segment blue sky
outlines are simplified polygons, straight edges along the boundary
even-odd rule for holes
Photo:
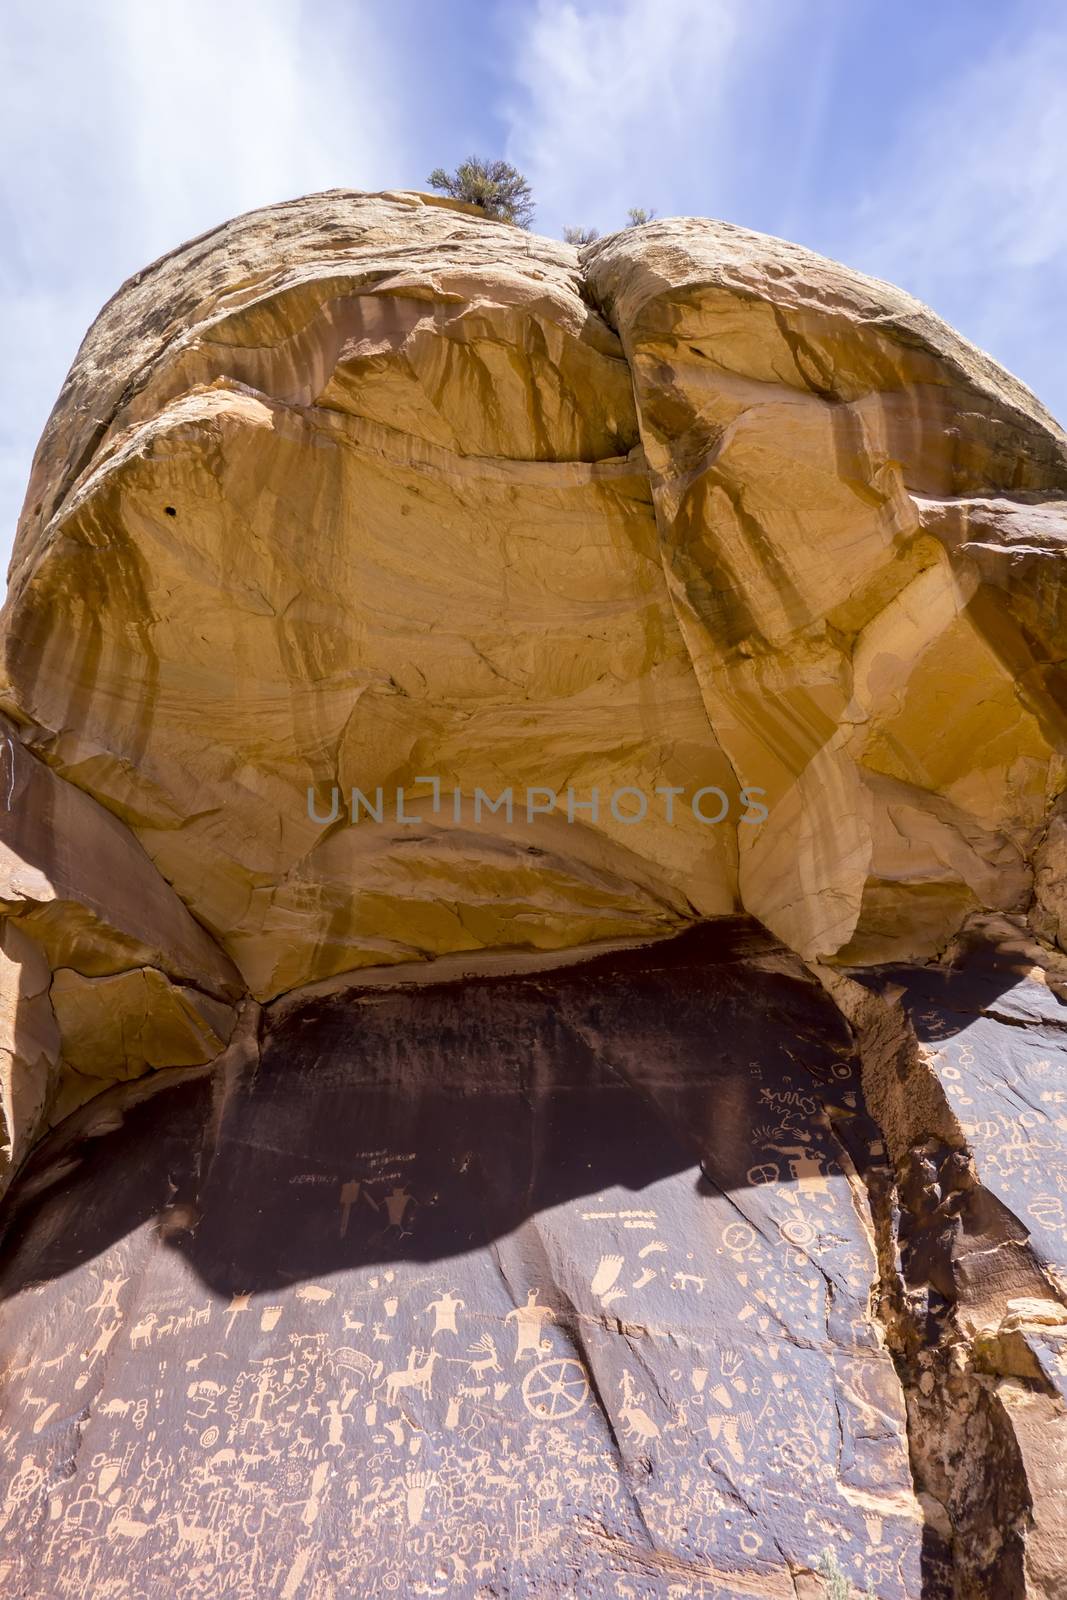
[[[122,279],[166,249],[239,211],[321,188],[423,187],[433,165],[451,166],[471,152],[508,157],[529,175],[538,204],[536,231],[558,235],[567,223],[617,228],[630,205],[719,217],[785,236],[910,289],[1026,381],[1062,421],[1067,419],[1067,373],[1062,326],[1067,283],[1067,0],[388,0],[7,0],[0,43],[0,339],[0,543],[6,560],[35,442],[85,328]]]

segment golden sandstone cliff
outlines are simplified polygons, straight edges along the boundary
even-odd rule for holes
[[[166,885],[219,944],[204,993],[230,998],[235,975],[260,1000],[353,968],[492,948],[546,949],[678,929],[693,919],[745,909],[806,958],[864,963],[937,954],[972,911],[1024,914],[1036,902],[1042,932],[1058,932],[1063,881],[1040,854],[1052,802],[1065,785],[1063,604],[1053,571],[1067,535],[1067,439],[1026,391],[904,295],[788,245],[723,224],[680,219],[629,230],[584,252],[413,195],[333,194],[247,215],[165,258],[122,288],[88,333],[41,443],[18,538],[5,617],[5,711],[65,806],[70,783],[125,823],[130,863],[82,861],[110,881],[157,867],[155,938],[184,950],[187,921]],[[350,792],[423,795],[435,775],[450,797],[421,827],[350,825]],[[90,963],[58,953],[53,965],[93,979],[154,964],[171,979],[195,977],[195,963],[139,953]],[[518,825],[486,809],[469,826],[476,787],[494,799],[509,785],[520,795]],[[688,798],[707,785],[732,797],[723,823],[698,820]],[[640,822],[611,814],[607,794],[628,786],[653,799]],[[91,826],[45,807],[36,849]],[[100,888],[63,883],[46,895],[100,917]],[[763,791],[767,821],[741,826],[743,785]],[[558,804],[524,824],[526,787],[553,790]],[[4,894],[28,932],[33,892]],[[322,826],[335,783],[342,801],[338,824]],[[668,825],[662,785],[683,788]],[[468,801],[457,825],[450,795],[457,786]]]
[[[956,1595],[1067,1595],[1059,1480],[1067,1256],[1040,1242],[991,1134],[983,1168],[975,1090],[911,1021],[899,995],[981,946],[979,965],[1034,1000],[1038,1047],[1059,1064],[1035,1089],[1042,1125],[1064,1132],[1060,993],[1067,940],[1066,436],[1026,390],[907,295],[781,241],[701,218],[657,221],[576,250],[420,194],[336,192],[242,216],[145,269],[110,300],[86,337],[41,440],[15,548],[4,617],[0,736],[4,1175],[14,1173],[40,1134],[108,1085],[159,1070],[232,1063],[260,1014],[342,991],[342,975],[439,962],[445,975],[658,941],[711,919],[750,917],[772,936],[770,966],[829,991],[862,1061],[863,1091],[914,1232],[946,1249],[932,1333],[903,1287],[893,1301],[889,1211],[864,1222],[883,1351],[891,1349],[913,1427],[907,1489],[854,1491],[869,1519],[909,1497],[955,1561]],[[1067,1205],[1067,1166],[1044,1154],[1045,1216]],[[981,1498],[982,1462],[1006,1459],[997,1510]],[[974,1425],[952,1448],[918,1444],[963,1415]],[[879,1595],[910,1594],[898,1553]]]

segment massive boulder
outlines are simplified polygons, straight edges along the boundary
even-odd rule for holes
[[[905,294],[783,242],[703,219],[657,221],[576,250],[426,196],[333,192],[248,214],[184,246],[127,282],[89,330],[40,443],[16,544],[0,643],[0,1188],[14,1177],[0,1255],[0,1438],[11,1486],[0,1513],[0,1574],[22,1600],[80,1593],[337,1600],[349,1593],[800,1597],[867,1589],[880,1600],[1054,1600],[1067,1594],[1067,1521],[1058,1469],[1067,1432],[1067,1057],[1067,688],[1061,556],[1067,543],[1067,437],[1025,389]]]
[[[7,705],[47,761],[122,817],[195,915],[222,943],[259,999],[356,967],[494,947],[548,947],[675,930],[692,918],[735,909],[736,833],[680,812],[676,825],[616,821],[605,793],[599,817],[469,820],[476,790],[548,788],[586,803],[591,788],[736,786],[712,732],[667,591],[627,365],[616,335],[586,300],[572,248],[409,197],[325,196],[245,217],[163,261],[122,290],[89,333],[44,438],[16,551],[6,625]],[[416,815],[422,774],[464,792],[467,814],[457,826],[449,804],[417,830],[402,823],[352,828],[345,812],[353,788],[383,795],[388,823],[402,786]],[[325,829],[309,812],[329,815],[334,784],[343,798],[340,826]]]
[[[1029,394],[907,297],[782,243],[713,222],[660,222],[593,246],[583,276],[572,248],[414,197],[326,195],[243,217],[148,269],[116,295],[88,334],[42,442],[16,550],[6,620],[6,708],[47,762],[122,818],[261,1000],[353,967],[496,947],[550,948],[658,932],[744,906],[804,955],[865,961],[936,954],[973,910],[1026,911],[1035,841],[1064,778],[1064,675],[1051,646],[1063,622],[1048,564],[1067,529],[1067,442]],[[558,798],[527,825],[471,816],[475,796],[532,788]],[[439,802],[417,831],[395,819],[398,788],[429,801],[428,776],[464,797],[460,819]],[[723,788],[731,804],[718,826],[655,793]],[[351,827],[352,789],[382,797],[391,826]],[[639,825],[608,797],[624,787],[654,798]],[[769,820],[745,827],[738,792],[763,789]]]

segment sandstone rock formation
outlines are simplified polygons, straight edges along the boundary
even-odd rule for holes
[[[1066,437],[1026,390],[905,294],[780,241],[698,218],[652,222],[576,251],[424,195],[330,193],[243,216],[155,263],[118,291],[86,336],[39,447],[12,563],[0,676],[1,1188],[55,1124],[11,1193],[0,1270],[10,1329],[0,1340],[0,1439],[12,1484],[0,1520],[0,1571],[18,1596],[284,1594],[291,1600],[383,1593],[821,1596],[834,1565],[881,1600],[1067,1596],[1067,1516],[1058,1468],[1067,1434],[1067,1012]]]
[[[53,1103],[60,1066],[60,1040],[50,996],[52,971],[41,949],[9,920],[0,935],[0,1012],[4,1034],[0,1046],[0,1128],[5,1138],[0,1150],[0,1195],[29,1150]]]
[[[1051,799],[1065,786],[1064,611],[1051,568],[1067,548],[1067,441],[1027,392],[905,295],[781,243],[723,226],[670,222],[616,236],[590,251],[589,280],[594,300],[619,329],[632,368],[669,589],[715,731],[735,770],[769,791],[769,822],[741,836],[739,891],[744,906],[803,954],[862,962],[938,953],[969,910],[1026,911],[1032,891],[1032,851]]]
[[[196,917],[221,940],[260,999],[355,967],[504,945],[544,948],[671,929],[735,907],[735,834],[682,815],[674,827],[617,823],[604,804],[598,825],[537,818],[533,827],[453,826],[450,810],[417,832],[408,826],[324,829],[308,815],[308,786],[325,814],[331,787],[393,794],[426,773],[462,790],[543,787],[689,786],[730,784],[666,590],[627,366],[615,334],[583,298],[573,249],[410,198],[325,197],[244,218],[165,261],[119,294],[91,331],[44,439],[16,552],[7,626],[8,703],[48,761],[124,819]]]

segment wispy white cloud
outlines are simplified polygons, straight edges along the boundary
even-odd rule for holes
[[[1052,409],[1067,420],[1067,372],[1060,333],[1067,279],[1067,18],[1063,0],[1014,0],[1010,9],[944,0],[944,24],[934,27],[928,0],[903,0],[891,11],[846,0],[494,0],[453,0],[435,10],[415,0],[186,0],[168,6],[140,0],[7,0],[0,38],[0,349],[0,560],[12,533],[33,446],[85,327],[121,279],[169,247],[241,210],[313,189],[412,182],[474,149],[508,156],[532,179],[541,231],[557,234],[566,223],[618,228],[631,205],[656,206],[661,213],[718,215],[791,236],[910,288],[1030,383]]]
[[[0,267],[0,344],[6,356],[0,379],[0,557],[6,559],[35,441],[85,328],[121,279],[169,248],[240,211],[305,192],[335,186],[380,187],[383,175],[404,170],[406,133],[398,73],[373,0],[331,0],[308,7],[288,0],[190,0],[166,7],[137,0],[9,0],[0,41],[0,136],[6,156],[0,178],[0,231],[7,237]]]
[[[528,175],[537,194],[545,197],[536,225],[550,232],[567,223],[599,226],[603,230],[624,226],[628,208],[637,204],[674,210],[701,199],[706,207],[732,163],[730,154],[738,139],[734,97],[751,55],[759,52],[768,8],[764,0],[538,0],[527,8],[513,39],[513,85],[503,111],[510,129],[508,156]],[[780,0],[779,15],[793,9],[788,0]]]
[[[903,284],[1017,372],[1061,418],[1067,419],[1067,365],[1063,353],[1063,304],[1067,291],[1067,14],[1058,0],[1029,31],[996,46],[909,108],[900,133],[872,165],[873,187],[836,231],[834,250],[859,268]]]
[[[554,232],[567,223],[619,228],[630,205],[724,217],[791,237],[909,288],[1032,385],[1054,412],[1067,419],[1067,370],[1060,333],[1067,276],[1067,14],[1062,0],[1023,0],[992,10],[961,5],[942,19],[919,0],[900,0],[899,28],[884,37],[886,18],[842,0],[528,0],[510,10],[511,79],[503,107],[510,157],[529,177],[540,203],[536,226]],[[903,31],[914,46],[909,53],[895,35]]]

